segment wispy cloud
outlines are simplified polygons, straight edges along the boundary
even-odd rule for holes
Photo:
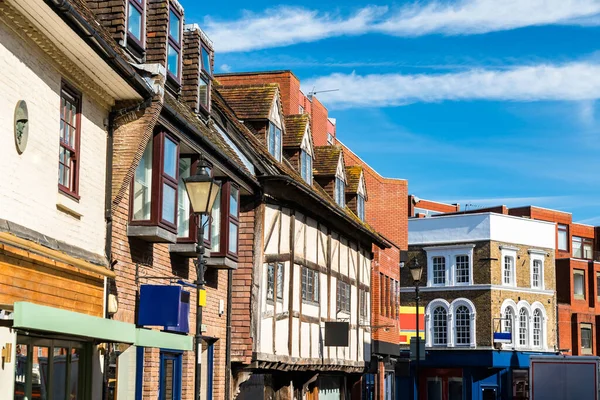
[[[277,7],[260,14],[246,11],[241,19],[234,21],[217,21],[207,17],[204,24],[205,29],[219,52],[247,51],[266,48],[283,46],[297,43],[317,41],[326,38],[347,35],[357,35],[365,33],[372,29],[374,23],[387,11],[387,7],[366,7],[347,17],[326,13],[320,13],[316,11],[297,7]]]
[[[364,75],[335,73],[327,76],[310,79],[304,82],[305,88],[340,89],[339,91],[324,93],[319,97],[333,108],[392,106],[421,102],[438,102],[448,100],[485,100],[514,101],[565,100],[569,101],[592,100],[600,98],[600,64],[584,63],[572,63],[561,65],[539,65],[514,67],[502,70],[484,69],[474,69],[464,72],[437,74],[380,74]]]
[[[204,27],[215,43],[219,52],[247,51],[317,41],[327,38],[348,35],[360,35],[368,33],[379,33],[397,36],[412,37],[432,34],[455,35],[469,35],[514,29],[524,27],[557,24],[591,26],[600,25],[600,2],[596,0],[460,0],[452,2],[436,0],[425,2],[417,2],[398,8],[367,6],[349,15],[342,15],[338,13],[326,13],[299,7],[279,7],[268,9],[261,13],[245,12],[241,18],[233,21],[222,21],[206,17]]]

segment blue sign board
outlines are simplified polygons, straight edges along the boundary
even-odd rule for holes
[[[494,332],[493,338],[495,343],[511,343],[512,341],[512,337],[511,332]]]
[[[181,315],[181,294],[182,290],[180,286],[150,285],[141,285],[140,294],[138,316],[138,325],[147,326],[179,327]],[[188,302],[188,313],[189,311],[189,300]]]
[[[186,291],[181,291],[180,311],[179,316],[179,322],[178,326],[166,326],[165,329],[167,331],[185,333],[189,333],[189,324],[190,302],[190,293]]]

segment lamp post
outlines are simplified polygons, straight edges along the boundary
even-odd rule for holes
[[[415,375],[415,379],[416,383],[415,388],[416,400],[420,400],[419,397],[419,374],[420,352],[420,344],[419,321],[419,302],[420,298],[419,293],[419,285],[422,277],[423,267],[419,265],[418,261],[416,258],[414,264],[410,265],[409,268],[412,277],[416,295],[415,299],[416,303],[416,352]]]
[[[220,185],[211,178],[209,166],[201,155],[198,164],[196,174],[184,179],[186,190],[193,213],[198,217],[198,229],[196,249],[197,255],[197,259],[195,263],[197,276],[196,284],[197,294],[196,329],[195,336],[195,355],[196,359],[194,399],[199,400],[201,392],[201,345],[202,307],[200,304],[200,298],[201,294],[204,290],[204,277],[205,265],[204,254],[205,250],[204,245],[204,225],[202,219],[203,215],[208,215],[212,209],[216,197],[220,189]]]

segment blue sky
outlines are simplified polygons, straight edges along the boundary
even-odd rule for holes
[[[575,221],[600,225],[600,7],[600,0],[432,0],[387,2],[317,1],[278,4],[261,0],[255,1],[200,2],[181,0],[186,10],[186,23],[198,22],[215,43],[215,70],[221,72],[291,69],[303,81],[303,91],[336,89],[340,90],[317,95],[337,121],[337,137],[383,175],[408,179],[410,192],[423,198],[481,206],[504,204],[511,206],[532,204],[572,212]]]

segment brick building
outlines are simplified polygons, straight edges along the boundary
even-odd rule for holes
[[[379,174],[350,149],[337,139],[335,119],[330,118],[324,105],[312,94],[305,95],[300,88],[300,80],[290,71],[272,71],[268,72],[220,74],[216,77],[222,85],[278,85],[281,95],[281,101],[287,129],[283,142],[284,153],[293,165],[297,163],[302,173],[302,156],[301,141],[306,129],[310,129],[312,145],[314,146],[315,180],[326,189],[332,192],[336,183],[345,178],[345,199],[349,208],[388,240],[392,247],[383,249],[374,245],[372,251],[374,255],[371,273],[371,332],[373,357],[370,361],[370,371],[375,374],[366,374],[364,381],[364,396],[368,398],[374,395],[381,399],[394,397],[395,365],[400,355],[400,344],[403,339],[400,334],[399,266],[402,250],[407,250],[407,180],[385,178]],[[323,160],[336,160],[343,159],[343,168],[333,162],[325,163],[330,167],[324,169]]]
[[[453,215],[444,215],[409,219],[409,265],[417,262],[424,267],[422,280],[421,295],[425,309],[425,333],[426,359],[422,361],[418,384],[422,400],[437,393],[448,399],[479,399],[482,394],[505,398],[524,396],[526,392],[529,361],[529,355],[555,351],[557,343],[556,319],[555,272],[555,225],[551,223],[488,212]],[[401,293],[414,292],[412,279],[407,267],[401,271]],[[402,295],[402,305],[414,306],[414,298]],[[407,389],[413,385],[410,380],[404,380]]]
[[[449,204],[420,198],[414,195],[408,195],[408,216],[420,218],[447,213],[460,212],[460,204]]]

